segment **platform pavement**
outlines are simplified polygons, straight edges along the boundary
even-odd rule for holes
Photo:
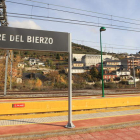
[[[136,109],[132,110],[119,111],[109,112],[95,113],[85,114],[73,115],[73,122],[75,126],[76,127],[72,129],[64,128],[67,123],[68,116],[64,116],[48,117],[36,118],[22,119],[4,120],[0,120],[0,140],[4,140],[9,139],[9,140],[16,139],[31,139],[35,139],[58,136],[65,135],[83,134],[84,133],[98,131],[113,129],[140,125],[140,109]]]
[[[48,138],[38,139],[36,140],[114,140],[112,139],[117,140],[140,140],[140,126],[136,126],[134,127],[124,128],[111,130],[107,130],[98,132],[91,132],[82,134],[78,134],[66,136],[61,136]]]

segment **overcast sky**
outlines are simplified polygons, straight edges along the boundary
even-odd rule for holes
[[[28,28],[54,31],[67,32],[71,33],[73,42],[86,45],[99,50],[100,43],[90,43],[85,41],[100,42],[100,34],[99,30],[101,26],[114,27],[113,25],[129,27],[126,29],[136,28],[140,31],[140,25],[136,25],[125,23],[117,22],[110,20],[106,20],[104,19],[85,16],[56,11],[34,7],[35,5],[40,6],[63,10],[95,16],[117,20],[122,20],[126,22],[131,22],[136,24],[140,24],[140,21],[130,20],[114,17],[119,16],[129,18],[140,20],[140,11],[139,7],[140,3],[140,0],[33,0],[52,4],[59,5],[68,7],[81,9],[95,12],[99,13],[108,14],[108,15],[97,14],[89,12],[80,11],[61,7],[52,6],[47,4],[37,3],[25,0],[10,0],[8,1],[19,2],[28,4],[32,4],[34,6],[25,6],[12,3],[6,2],[7,8],[7,12],[23,13],[28,14],[43,16],[53,17],[57,18],[61,18],[91,22],[97,23],[96,25],[100,27],[91,26],[75,25],[74,24],[62,23],[46,21],[33,20],[32,18],[28,19],[23,19],[12,17],[8,17],[9,26],[14,27]],[[112,52],[121,52],[134,53],[138,52],[139,47],[140,43],[140,32],[135,32],[121,30],[106,28],[106,32],[102,32],[102,42],[107,44],[103,44],[103,51]],[[116,44],[118,45],[110,45],[108,44]],[[104,25],[108,23],[110,25]],[[77,40],[83,40],[81,41],[75,41]],[[125,46],[118,46],[123,45]]]

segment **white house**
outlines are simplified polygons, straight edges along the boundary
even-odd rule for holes
[[[116,71],[117,78],[118,77],[123,76],[127,75],[125,76],[130,76],[130,71],[126,70],[121,70],[123,71],[120,70],[118,71]]]
[[[83,56],[86,54],[73,54],[73,60],[75,57],[76,61],[81,61]]]
[[[89,66],[93,65],[96,66],[96,64],[101,63],[101,55],[97,55],[87,54],[82,57],[82,61],[83,61],[85,66]],[[110,55],[102,55],[103,57],[103,61],[108,58],[111,59],[115,59]]]
[[[29,65],[32,66],[36,65],[41,66],[45,66],[44,62],[42,62],[38,59],[34,58],[30,58],[29,61]]]
[[[39,61],[38,63],[37,61],[38,66],[45,66],[44,62]]]
[[[29,65],[32,66],[37,64],[37,60],[39,59],[31,58],[29,60]]]
[[[86,70],[82,67],[73,67],[72,69],[72,73],[84,73],[85,71]]]

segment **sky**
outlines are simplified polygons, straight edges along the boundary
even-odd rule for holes
[[[8,16],[9,27],[16,27],[32,29],[47,30],[51,31],[66,32],[71,33],[72,38],[72,42],[84,45],[100,50],[100,33],[99,29],[103,26],[106,27],[106,31],[102,32],[101,31],[103,47],[103,51],[109,52],[122,53],[137,53],[139,50],[140,41],[139,36],[140,38],[140,32],[121,30],[119,29],[123,29],[140,31],[140,8],[139,10],[140,0],[35,0],[29,1],[31,0],[7,0],[6,4],[8,13],[16,13],[34,15],[49,17],[47,19],[51,19],[50,17],[68,19],[82,21],[79,23],[83,24],[82,20],[83,21],[90,22],[90,25],[94,25],[92,26],[78,25],[74,24],[54,22],[49,21],[35,20],[30,15],[30,19],[12,17]],[[77,14],[62,12],[48,9],[38,8],[34,6],[39,6],[49,8],[57,9],[72,12],[79,13],[84,15],[79,15]],[[33,6],[28,6],[11,3],[8,1],[24,3],[32,5]],[[134,23],[135,24],[131,24],[122,22],[114,21],[112,20],[116,20]],[[90,12],[81,11],[76,9],[80,9],[90,11]],[[62,6],[70,7],[75,9],[71,9],[62,7]],[[125,18],[137,19],[135,20],[130,20]],[[33,1],[38,1],[43,3],[37,3]],[[53,6],[55,5],[60,5],[61,7]],[[113,27],[118,29],[110,29]],[[126,17],[124,18],[117,18],[119,17]],[[97,14],[101,12],[103,14]],[[91,16],[83,16],[85,15],[89,15]],[[103,18],[105,18],[111,19],[109,20]],[[132,28],[138,28],[136,29],[130,29]],[[126,26],[122,27],[119,26]],[[10,15],[12,14],[7,14]]]

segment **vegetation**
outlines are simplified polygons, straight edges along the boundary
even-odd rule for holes
[[[42,91],[47,90],[67,89],[68,87],[68,75],[64,72],[64,68],[69,66],[68,65],[68,53],[49,52],[29,51],[14,51],[13,74],[17,73],[16,74],[12,81],[13,87],[13,88],[17,90],[31,90],[35,91],[40,90]],[[25,62],[27,65],[24,67],[29,67],[28,61],[22,59],[26,57],[37,58],[44,62],[45,63],[45,67],[49,69],[55,70],[43,75],[45,76],[47,80],[44,80],[37,78],[32,79],[32,78],[24,80],[22,84],[18,83],[16,83],[16,78],[22,78],[22,74],[28,72],[24,69],[18,68],[18,63],[21,62]],[[96,70],[96,67],[92,67],[91,70],[81,74],[73,74],[72,81],[73,79],[73,89],[101,89],[101,71]],[[82,54],[100,54],[100,51],[97,50],[86,46],[74,43],[72,43],[72,49],[73,53]],[[4,85],[5,65],[5,59],[1,59],[0,62],[0,90],[3,90]],[[123,82],[117,83],[112,83],[114,82],[106,83],[105,84],[105,89],[112,88],[112,89],[117,88],[125,88],[132,87],[126,84],[128,83],[121,81]],[[9,89],[10,73],[10,63],[9,61],[8,68],[8,87]],[[33,70],[29,72],[36,73],[37,72],[43,74],[43,70]],[[0,55],[5,56],[6,51],[4,50],[0,50]],[[117,56],[117,53],[112,55]],[[76,58],[74,58],[74,61],[76,61]],[[123,58],[123,55],[120,57]]]
[[[78,54],[100,54],[100,51],[97,50],[84,45],[73,43],[72,44],[72,52]]]

